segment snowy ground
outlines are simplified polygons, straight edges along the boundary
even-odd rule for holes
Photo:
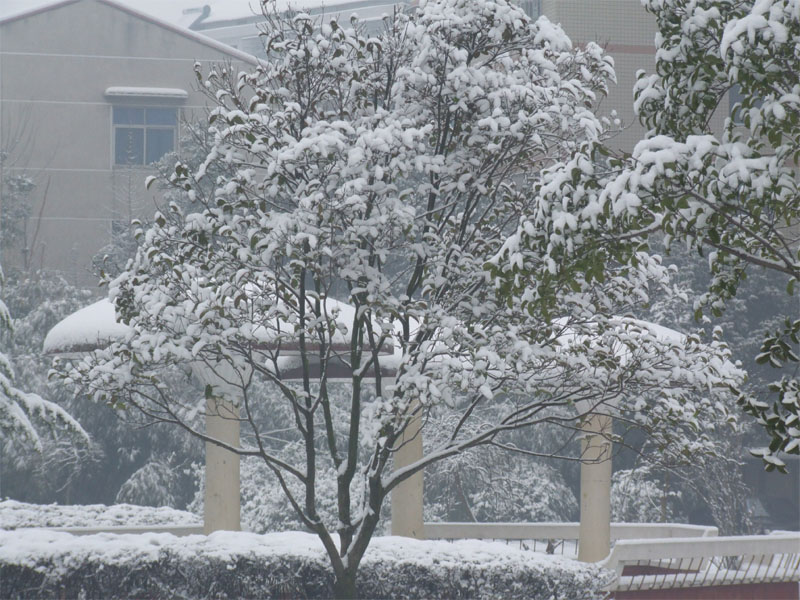
[[[30,504],[11,500],[0,501],[0,529],[8,530],[26,527],[96,527],[119,526],[168,525],[202,525],[202,519],[195,514],[166,507],[150,507],[122,504],[108,506],[99,504],[66,506],[53,504],[49,505]]]

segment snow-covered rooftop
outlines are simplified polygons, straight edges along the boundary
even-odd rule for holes
[[[55,325],[48,333],[43,344],[43,351],[48,354],[71,354],[87,352],[107,346],[110,342],[124,338],[131,331],[128,326],[117,321],[114,306],[108,299],[103,299],[91,305],[74,312]],[[337,321],[337,329],[332,333],[331,342],[335,352],[349,352],[350,344],[346,332],[355,320],[355,309],[350,305],[328,297],[324,302],[325,312]],[[259,343],[267,347],[275,343],[279,336],[285,352],[291,352],[291,346],[284,341],[285,335],[278,332],[293,330],[285,323],[276,321],[274,327],[256,326],[246,333]],[[387,363],[383,368],[389,368],[389,362],[394,366],[400,359],[399,348],[395,347],[390,340],[381,347],[381,355]],[[309,350],[313,350],[314,346],[310,343]],[[375,329],[381,330],[376,322]]]
[[[118,0],[118,4],[123,5],[175,25],[188,26],[199,15],[203,5],[202,0]],[[64,0],[1,0],[0,5],[0,19],[51,7],[61,4]]]
[[[400,3],[405,3],[407,0],[276,0],[275,7],[278,11],[287,10],[320,10],[326,12],[336,12],[341,10],[356,9],[360,6],[375,6],[384,5],[389,6]],[[210,4],[210,13],[206,20],[213,21],[242,19],[260,13],[259,5],[248,0],[216,0]]]
[[[107,299],[103,299],[73,313],[55,325],[48,333],[43,344],[44,352],[50,354],[87,352],[104,346],[114,340],[122,338],[129,332],[129,327],[117,321],[113,304]]]

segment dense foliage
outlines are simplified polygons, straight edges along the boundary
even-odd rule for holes
[[[37,394],[24,392],[14,386],[14,372],[10,361],[6,354],[6,348],[9,344],[13,333],[11,316],[3,299],[4,275],[0,268],[0,430],[4,434],[0,447],[5,455],[34,450],[41,452],[43,446],[38,429],[59,427],[84,443],[88,443],[88,435],[76,420],[58,405],[43,398]]]
[[[707,292],[695,303],[698,316],[706,309],[717,315],[736,294],[749,269],[766,269],[780,275],[790,296],[800,275],[800,202],[798,198],[797,160],[800,150],[800,90],[796,76],[800,63],[800,22],[796,0],[646,0],[643,5],[657,17],[656,74],[640,76],[635,91],[635,108],[649,132],[629,156],[613,157],[605,146],[592,140],[568,160],[553,168],[537,186],[541,206],[535,216],[523,221],[503,263],[505,275],[517,277],[516,264],[525,262],[525,253],[546,251],[553,277],[574,281],[584,273],[597,273],[606,260],[634,264],[635,252],[655,230],[665,233],[667,246],[677,241],[695,248],[706,257],[712,277]],[[776,328],[766,334],[756,360],[780,369],[781,378],[768,386],[775,399],[768,401],[766,389],[759,396],[741,395],[738,403],[772,435],[769,447],[758,451],[772,468],[784,469],[779,453],[800,453],[800,385],[796,373],[800,335],[799,307],[795,300]],[[734,98],[730,117],[723,119],[729,95]],[[585,245],[596,231],[595,244]],[[555,237],[541,233],[553,229]]]
[[[110,285],[110,295],[130,333],[60,373],[98,400],[141,410],[148,418],[174,425],[246,457],[258,457],[273,474],[300,523],[320,537],[333,567],[337,597],[356,594],[356,574],[390,491],[416,472],[477,446],[511,449],[513,430],[547,423],[575,431],[591,413],[613,413],[622,430],[634,426],[646,431],[664,463],[679,463],[713,449],[712,433],[731,419],[726,402],[729,388],[743,379],[720,339],[677,334],[631,317],[648,301],[651,288],[669,289],[669,269],[639,248],[622,245],[600,257],[601,236],[568,239],[559,258],[553,252],[576,221],[566,210],[552,220],[537,220],[547,206],[536,192],[541,169],[573,155],[582,143],[597,143],[605,126],[592,110],[613,75],[612,62],[595,43],[576,49],[562,31],[543,17],[534,22],[519,8],[502,0],[431,0],[386,20],[382,35],[368,37],[358,23],[315,22],[306,14],[274,15],[265,3],[267,60],[252,72],[235,73],[224,66],[197,76],[216,105],[208,122],[215,141],[199,169],[178,162],[169,182],[185,194],[186,203],[173,202],[137,233],[137,255]],[[222,394],[238,404],[244,431],[242,445],[225,444],[207,435],[198,419]],[[393,471],[393,457],[417,422],[430,434],[433,421],[440,423],[420,459]],[[164,368],[202,375],[207,398],[176,397],[164,382]],[[539,241],[520,252],[518,229]],[[344,399],[332,390],[333,379],[349,382]],[[531,450],[536,456],[558,453],[559,445]],[[277,428],[264,414],[284,418],[288,426]]]

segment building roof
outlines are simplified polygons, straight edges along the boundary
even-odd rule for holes
[[[161,28],[216,50],[237,60],[252,64],[257,64],[258,60],[250,54],[241,51],[203,35],[134,8],[117,0],[3,0],[0,10],[0,26],[27,18],[48,11],[57,9],[80,2],[93,1],[100,3]],[[197,0],[186,0],[188,4],[197,4]]]
[[[258,0],[206,0],[203,11],[197,11],[198,18],[189,26],[194,30],[200,30],[263,21]],[[312,14],[330,14],[358,12],[362,11],[366,8],[385,9],[395,5],[408,3],[410,0],[273,0],[275,9],[279,12],[286,11],[306,11]]]

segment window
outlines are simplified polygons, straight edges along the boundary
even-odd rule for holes
[[[519,0],[518,5],[525,11],[527,15],[533,19],[537,19],[541,14],[541,0]]]
[[[175,150],[177,123],[177,108],[161,108],[113,106],[114,161],[116,165],[145,165],[158,161],[166,154]]]

